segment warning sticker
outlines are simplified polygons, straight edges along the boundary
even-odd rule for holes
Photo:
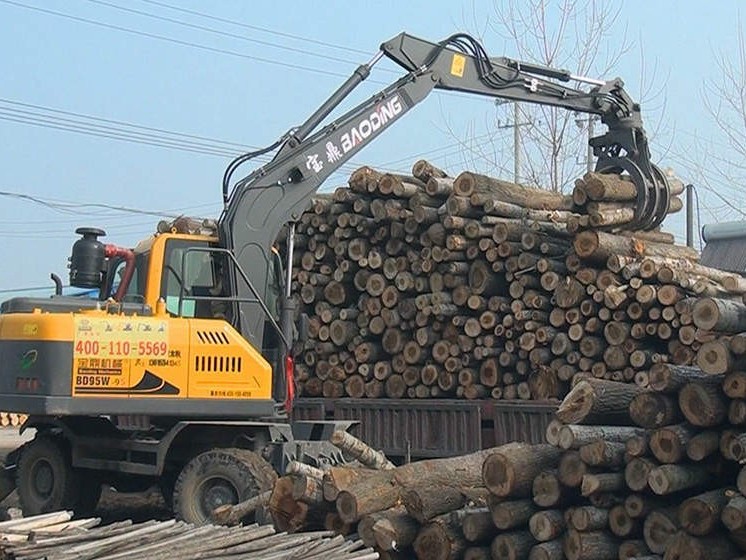
[[[466,57],[460,54],[454,53],[453,56],[450,73],[455,76],[461,78],[463,77],[465,69]]]

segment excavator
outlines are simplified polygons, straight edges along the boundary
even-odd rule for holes
[[[665,175],[652,163],[638,105],[627,94],[620,79],[607,81],[578,76],[567,71],[504,58],[490,58],[479,41],[461,32],[435,44],[402,32],[382,45],[373,60],[360,66],[302,125],[292,128],[269,147],[239,156],[227,166],[222,185],[224,210],[216,222],[181,219],[159,225],[158,232],[131,249],[103,243],[104,230],[79,227],[69,263],[70,286],[98,290],[99,299],[62,296],[59,276],[55,295],[48,298],[19,297],[3,302],[0,315],[0,409],[29,415],[21,430],[35,430],[35,437],[8,455],[0,479],[0,498],[16,489],[25,516],[64,509],[84,515],[95,509],[104,484],[125,493],[158,485],[177,518],[196,524],[208,522],[217,506],[238,503],[267,489],[292,459],[317,464],[346,459],[327,442],[333,430],[350,428],[351,421],[289,421],[294,395],[293,343],[306,330],[291,290],[295,224],[313,196],[330,175],[435,90],[449,90],[514,101],[542,104],[599,116],[608,131],[590,140],[599,173],[626,173],[638,191],[633,229],[654,229],[666,215],[670,195]],[[400,79],[329,123],[323,122],[371,72],[384,55],[405,70]],[[233,175],[243,163],[273,151],[273,159],[233,184]],[[285,236],[283,257],[274,249],[282,232]]]

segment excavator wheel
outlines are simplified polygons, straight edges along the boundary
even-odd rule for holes
[[[178,519],[197,525],[201,525],[210,522],[212,513],[217,508],[222,505],[239,503],[271,488],[277,476],[272,467],[257,454],[247,450],[229,448],[210,450],[195,457],[183,468],[177,479],[173,494],[173,509]]]
[[[67,450],[59,439],[46,436],[38,436],[33,440],[23,446],[17,465],[16,482],[20,503],[24,516],[36,515],[61,510],[75,509],[80,499],[79,478],[72,467]]]
[[[78,494],[74,510],[76,516],[80,518],[91,517],[95,512],[102,493],[102,481],[96,472],[86,471],[76,471],[78,483]]]

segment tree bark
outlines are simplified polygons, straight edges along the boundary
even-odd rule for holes
[[[634,385],[594,379],[581,382],[575,386],[565,398],[556,412],[556,417],[561,421],[568,424],[578,424],[582,423],[595,424],[628,424],[630,404],[635,396],[641,392],[640,388]]]
[[[705,468],[693,465],[673,465],[669,464],[660,466],[653,469],[649,474],[648,483],[653,492],[659,495],[666,495],[675,492],[707,483],[711,480],[711,475]]]
[[[699,259],[696,251],[687,247],[650,242],[646,242],[640,239],[629,238],[594,230],[588,230],[580,233],[575,237],[573,244],[575,251],[579,257],[595,261],[599,263],[604,263],[613,255],[646,257],[650,256],[690,260],[695,261]]]
[[[362,441],[345,431],[335,431],[332,435],[331,442],[341,450],[347,453],[366,467],[376,470],[390,470],[396,467],[386,457],[382,452],[373,449]]]
[[[470,172],[464,172],[457,176],[454,182],[454,192],[461,196],[470,196],[474,193],[488,193],[494,199],[527,208],[543,210],[572,210],[573,206],[572,198],[541,189],[529,188]]]
[[[426,523],[431,519],[439,515],[462,508],[466,502],[466,498],[458,489],[450,487],[432,486],[420,486],[403,491],[401,500],[409,515],[422,524]]]
[[[693,316],[694,324],[700,329],[730,333],[738,333],[746,330],[746,306],[743,302],[716,298],[701,298],[695,305],[693,311]]]
[[[572,425],[564,425],[560,431],[560,439],[559,444],[562,449],[577,449],[584,445],[591,443],[598,439],[603,439],[610,442],[623,442],[632,437],[641,435],[645,433],[644,429],[625,426],[594,426]]]

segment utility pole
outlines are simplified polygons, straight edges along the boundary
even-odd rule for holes
[[[520,163],[521,141],[519,130],[519,109],[518,102],[514,102],[513,131],[514,136],[513,140],[514,146],[514,184],[520,184],[519,180],[520,176]]]
[[[686,187],[686,246],[693,248],[694,246],[694,210],[693,201],[694,185],[689,183]]]
[[[514,184],[520,184],[521,154],[522,145],[519,127],[533,124],[533,121],[520,122],[520,110],[518,102],[513,102],[513,117],[512,122],[502,123],[498,118],[498,129],[513,128],[514,173]],[[494,104],[498,107],[510,102],[504,100],[496,99]]]
[[[587,158],[587,172],[589,173],[593,171],[593,150],[590,144],[590,141],[593,136],[594,132],[594,121],[598,118],[593,115],[588,115],[588,135]]]
[[[575,118],[575,123],[578,128],[582,130],[583,127],[587,127],[587,139],[586,156],[585,160],[587,172],[592,172],[594,167],[594,158],[593,149],[590,144],[590,140],[594,137],[594,123],[600,118],[596,115],[590,114],[585,118]],[[582,160],[576,162],[582,164]]]

